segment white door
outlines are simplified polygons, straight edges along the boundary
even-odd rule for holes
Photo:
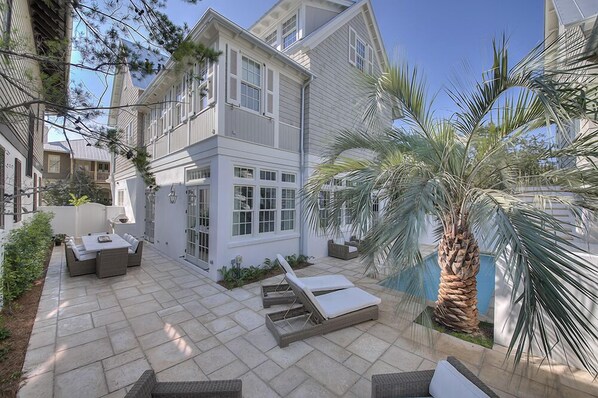
[[[187,232],[186,237],[187,241],[186,250],[186,259],[195,265],[205,270],[209,270],[209,192],[210,194],[209,186],[194,186],[192,187],[187,187]]]

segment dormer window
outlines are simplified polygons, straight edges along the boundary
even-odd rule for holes
[[[287,48],[294,43],[297,39],[297,18],[296,14],[283,23],[282,28],[282,38],[283,50]]]

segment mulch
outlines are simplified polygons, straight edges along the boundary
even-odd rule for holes
[[[42,277],[35,281],[32,287],[18,299],[11,304],[11,308],[5,307],[0,312],[0,316],[3,320],[3,325],[10,333],[10,337],[4,340],[0,341],[0,397],[5,398],[15,398],[23,375],[22,369],[28,345],[29,340],[36,316],[39,302],[45,281],[45,277],[50,260],[51,254],[51,249],[46,259]]]

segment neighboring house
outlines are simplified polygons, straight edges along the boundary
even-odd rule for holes
[[[111,112],[110,123],[131,138],[131,144],[145,145],[153,158],[151,165],[158,187],[146,187],[126,159],[117,159],[115,170],[115,204],[125,206],[129,217],[136,222],[138,233],[172,258],[184,258],[217,279],[220,267],[229,266],[238,254],[243,257],[242,266],[256,265],[278,254],[300,253],[315,256],[327,255],[327,238],[307,229],[299,196],[301,188],[320,159],[322,149],[338,130],[361,128],[366,93],[359,83],[365,73],[378,74],[388,63],[370,1],[333,0],[329,1],[283,0],[278,2],[247,31],[211,9],[206,12],[192,30],[189,36],[222,52],[218,64],[195,65],[196,72],[204,77],[201,84],[174,70],[172,60],[166,62],[163,70],[145,87],[140,87],[127,70],[121,70],[115,81],[111,105],[158,104],[142,107],[137,114],[129,110]],[[345,183],[336,179],[322,194],[322,201],[330,200],[331,193]],[[348,210],[341,219],[351,223]],[[390,125],[390,117],[382,123]]]
[[[567,35],[568,40],[563,43],[568,43],[572,40],[582,39],[585,43],[584,47],[576,50],[578,56],[581,51],[587,62],[594,63],[598,71],[598,1],[568,0],[545,0],[545,39],[548,45],[560,36]],[[597,124],[589,120],[575,120],[568,129],[564,130],[557,129],[556,134],[557,145],[564,147],[580,134],[585,134],[598,128]],[[598,222],[590,217],[588,212],[585,222],[586,228],[578,228],[578,234],[584,243],[598,244]],[[575,162],[579,163],[586,160],[570,158],[561,163],[560,167],[568,167]]]
[[[12,229],[19,226],[40,204],[40,197],[37,192],[42,180],[44,113],[55,111],[37,100],[45,100],[58,105],[66,102],[69,69],[53,63],[36,62],[32,59],[3,54],[0,63],[0,154],[0,197],[5,199],[0,210],[0,241]],[[34,55],[44,55],[49,40],[64,40],[70,38],[70,9],[66,0],[55,0],[50,4],[44,1],[10,0],[0,2],[0,25],[1,45],[11,42],[17,44],[17,51]],[[43,75],[52,77],[52,90],[48,90],[41,78]],[[44,97],[44,93],[48,93],[52,98]],[[19,105],[30,102],[29,106]],[[13,111],[5,111],[8,107]]]
[[[585,48],[582,50],[586,56],[588,61],[598,65],[598,1],[568,0],[545,0],[545,39],[547,43],[553,42],[556,38],[566,34],[570,35],[571,39],[580,37],[585,40]],[[566,145],[579,134],[598,128],[596,125],[586,120],[578,120],[566,131],[557,131],[557,143],[562,146]]]
[[[108,150],[91,145],[84,139],[79,139],[75,140],[63,141],[44,143],[43,174],[44,185],[58,180],[62,180],[70,178],[78,171],[83,171],[94,181],[101,190],[102,194],[109,200],[111,197],[110,174],[111,156]]]

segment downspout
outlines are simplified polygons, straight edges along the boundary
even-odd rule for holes
[[[313,81],[314,77],[312,74],[309,79],[302,85],[301,94],[300,123],[300,169],[299,178],[301,191],[305,185],[305,178],[306,174],[305,167],[306,163],[305,158],[304,140],[305,126],[305,90],[309,84]],[[306,238],[307,233],[306,222],[308,220],[304,220],[305,208],[304,200],[300,199],[299,215],[300,225],[299,248],[300,254],[307,255]]]

